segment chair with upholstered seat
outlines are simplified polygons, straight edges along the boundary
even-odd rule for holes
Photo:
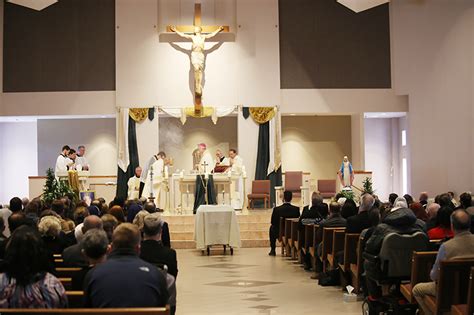
[[[327,180],[321,179],[319,180],[318,181],[318,190],[320,194],[323,198],[333,198],[336,194],[336,180]]]
[[[270,180],[254,180],[252,183],[252,193],[248,194],[248,198],[249,206],[250,209],[254,209],[254,201],[257,200],[263,200],[264,202],[264,208],[268,208],[270,205]]]

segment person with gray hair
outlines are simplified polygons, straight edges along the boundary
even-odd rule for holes
[[[157,265],[166,265],[169,274],[173,275],[176,279],[178,273],[176,252],[174,249],[164,246],[161,240],[163,228],[165,222],[161,219],[161,215],[158,213],[148,214],[144,219],[143,232],[144,238],[141,244],[140,258],[150,263]]]
[[[105,231],[97,228],[89,229],[85,234],[81,244],[82,245],[81,254],[85,257],[87,262],[87,266],[82,267],[81,271],[75,273],[72,277],[72,290],[77,291],[82,291],[85,278],[90,269],[97,265],[106,261],[106,255],[109,249],[109,244],[107,235]]]
[[[358,214],[347,218],[347,222],[346,231],[348,233],[361,233],[365,229],[369,228],[371,225],[369,218],[369,212],[374,206],[375,202],[375,198],[370,194],[366,193],[361,196],[361,199]]]
[[[90,230],[94,229],[98,229],[103,230],[103,225],[102,220],[97,216],[93,215],[89,215],[84,219],[81,231],[83,235],[79,242],[77,244],[67,247],[63,252],[62,257],[63,255],[64,264],[68,266],[79,266],[83,267],[89,265],[82,253],[82,245],[85,234]]]
[[[427,295],[436,296],[436,282],[438,281],[439,275],[440,262],[456,258],[471,257],[474,255],[474,235],[470,232],[471,222],[471,217],[464,209],[454,211],[451,215],[451,225],[454,232],[454,238],[442,244],[439,249],[436,259],[431,271],[430,277],[433,282],[419,283],[413,287],[413,294],[424,314],[428,315],[432,313],[425,303],[424,298]]]

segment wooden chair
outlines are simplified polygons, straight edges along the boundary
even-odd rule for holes
[[[246,197],[248,197],[249,207],[250,209],[254,209],[254,201],[257,200],[263,200],[264,202],[264,207],[265,209],[269,208],[270,204],[270,191],[271,189],[270,180],[254,180],[252,183],[252,192]]]
[[[356,262],[354,263],[350,262],[350,272],[352,285],[354,288],[354,293],[360,293],[361,285],[361,277],[363,269],[363,252],[362,243],[361,241],[363,237],[361,234],[357,243],[356,258]]]
[[[76,273],[81,271],[83,269],[79,267],[56,267],[55,270],[56,276],[59,278],[72,278]]]
[[[327,258],[328,262],[331,269],[336,269],[335,263],[336,261],[336,256],[339,252],[343,252],[344,248],[345,240],[345,233],[346,235],[345,229],[340,229],[342,230],[334,230],[333,233],[333,238],[332,247],[329,252],[328,251]]]
[[[329,180],[322,180],[322,179],[317,181],[318,189],[319,192],[323,198],[333,198],[336,194],[336,180],[333,179]]]
[[[345,230],[345,227],[324,227],[323,230],[322,234],[321,249],[321,255],[317,257],[321,261],[323,268],[323,272],[326,272],[328,270],[328,266],[327,255],[331,253],[332,249],[333,242],[333,238],[334,230]]]
[[[339,266],[341,273],[341,280],[344,280],[347,278],[351,278],[350,275],[350,268],[351,264],[357,264],[357,251],[360,234],[358,233],[346,233],[344,239],[344,252],[343,261],[339,262]],[[346,285],[346,281],[342,281],[341,285],[344,289]],[[354,286],[354,285],[351,280],[351,285]]]
[[[474,313],[474,268],[471,268],[471,270],[469,282],[469,286],[467,300],[467,304],[452,305],[451,312],[452,315],[469,315]]]
[[[170,315],[170,310],[169,306],[160,308],[101,308],[103,309],[95,308],[87,308],[65,309],[0,309],[0,314],[40,314],[47,315],[45,314],[66,315],[100,315],[104,314],[125,315]]]
[[[400,291],[405,298],[411,303],[416,303],[416,302],[412,294],[412,290],[415,285],[421,282],[430,282],[430,272],[434,263],[436,259],[437,252],[433,251],[425,252],[418,252],[414,251],[413,254],[412,261],[411,278],[410,283],[400,285]]]
[[[428,295],[424,297],[424,301],[431,312],[437,315],[440,315],[447,311],[451,310],[452,305],[467,304],[467,293],[470,280],[469,277],[472,267],[474,267],[474,259],[460,259],[456,260],[451,260],[441,261],[440,266],[436,295],[435,297]]]

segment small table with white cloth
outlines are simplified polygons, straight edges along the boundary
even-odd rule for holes
[[[230,246],[231,256],[233,253],[233,248],[241,246],[240,231],[236,214],[233,208],[229,205],[202,205],[198,207],[195,217],[195,234],[196,248],[203,251],[206,250],[208,255],[210,254],[210,247],[213,245],[223,245],[225,251],[227,246]]]

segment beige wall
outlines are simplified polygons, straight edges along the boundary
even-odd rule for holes
[[[220,149],[227,155],[228,148],[236,148],[237,144],[237,117],[228,117],[220,118],[215,126],[210,118],[204,119],[188,118],[186,124],[182,125],[179,119],[160,117],[159,133],[160,143],[160,149],[166,152],[167,156],[174,159],[174,172],[178,169],[188,171],[192,169],[192,151],[196,148],[198,143],[206,143],[213,157],[216,149]]]
[[[343,156],[347,155],[351,158],[351,116],[286,116],[282,118],[282,170],[287,171],[298,170],[311,172],[311,178],[316,179],[336,179],[336,174],[342,161]]]
[[[86,145],[86,156],[91,166],[91,175],[116,175],[117,171],[117,166],[115,136],[115,119],[40,119],[37,123],[38,129],[37,133],[38,145],[38,175],[44,176],[47,168],[54,168],[57,157],[63,145],[67,144],[76,149],[78,145]]]
[[[474,191],[474,123],[474,2],[470,0],[447,1],[441,0],[429,1],[394,1],[390,2],[391,20],[393,86],[398,94],[409,94],[408,134],[411,182],[411,193],[416,194],[425,190],[433,194],[451,190],[459,193],[467,190]]]

